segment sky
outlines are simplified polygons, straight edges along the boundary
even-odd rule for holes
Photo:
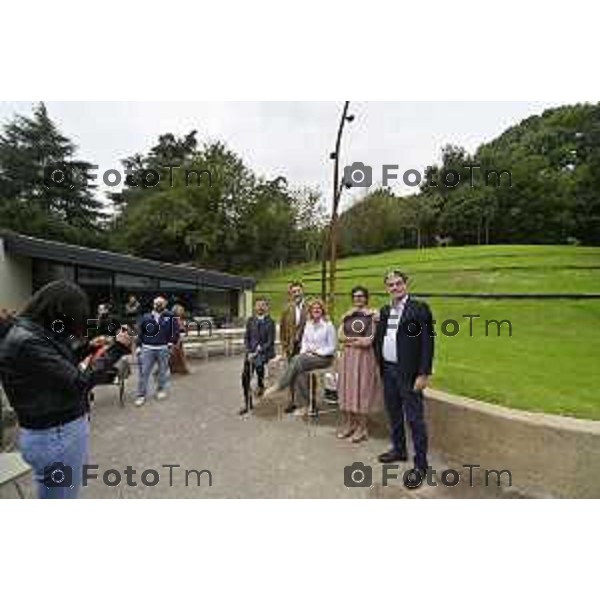
[[[327,201],[331,198],[333,164],[328,155],[333,149],[343,102],[98,102],[67,101],[46,103],[50,115],[62,132],[73,140],[79,148],[78,157],[99,165],[98,175],[108,169],[122,170],[120,160],[137,152],[143,153],[156,143],[158,135],[169,132],[181,135],[197,128],[199,142],[222,140],[256,173],[271,178],[284,175],[291,186],[319,188]],[[441,148],[447,144],[461,145],[472,152],[482,143],[492,140],[510,126],[560,103],[536,101],[492,102],[373,102],[351,101],[350,112],[356,119],[345,127],[342,149],[341,165],[359,162],[372,166],[374,184],[381,182],[382,164],[397,164],[400,182],[390,186],[399,193],[415,191],[402,183],[402,173],[410,168],[423,172],[427,166],[439,161]],[[33,103],[24,101],[1,101],[0,106],[0,126],[17,114],[30,114]],[[345,204],[355,195],[363,195],[365,190],[353,190],[346,197]]]

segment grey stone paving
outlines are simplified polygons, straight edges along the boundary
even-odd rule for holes
[[[275,404],[259,406],[251,417],[238,417],[241,400],[239,378],[241,362],[240,357],[193,362],[193,375],[174,378],[169,399],[164,401],[150,400],[141,409],[132,405],[135,374],[129,379],[129,400],[123,409],[118,405],[116,387],[98,387],[92,419],[91,463],[98,464],[100,478],[82,490],[82,498],[435,498],[510,497],[505,492],[479,486],[469,487],[467,480],[453,488],[424,486],[416,491],[407,490],[398,482],[384,488],[381,484],[381,469],[375,457],[388,447],[385,431],[374,431],[368,442],[358,445],[335,438],[336,415],[324,415],[317,425],[308,425],[301,419],[283,415],[281,421]],[[373,468],[373,486],[361,488],[349,488],[344,485],[344,467],[355,462],[362,462]],[[122,484],[116,487],[105,486],[101,480],[101,473],[114,468],[122,473]],[[146,468],[159,471],[160,481],[155,487],[141,485],[140,475]],[[201,485],[197,487],[197,477],[191,474],[186,487],[185,469],[210,470],[212,477],[211,487],[206,472],[201,478]],[[136,469],[137,487],[127,486],[124,470],[129,465]],[[181,468],[173,468],[173,485],[169,486],[169,470],[164,464],[179,464]],[[14,490],[6,488],[0,490],[0,497],[15,497]],[[23,486],[28,496],[34,495],[31,484],[25,481]],[[433,456],[432,465],[443,470],[443,464]],[[401,465],[402,471],[410,465]]]

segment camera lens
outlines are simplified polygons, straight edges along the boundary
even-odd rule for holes
[[[352,332],[353,332],[360,335],[361,334],[365,331],[366,326],[364,320],[360,319],[354,319],[351,324],[351,328]]]
[[[61,334],[65,331],[66,327],[64,321],[63,321],[59,319],[55,319],[52,323],[51,326],[52,333]]]
[[[51,478],[52,482],[58,485],[62,484],[62,483],[65,479],[65,474],[63,470],[59,469],[54,469],[51,474]]]
[[[357,169],[352,172],[352,180],[356,185],[360,185],[365,179],[365,172],[359,169]]]
[[[412,469],[404,473],[403,480],[405,487],[409,489],[417,489],[422,485],[423,481],[423,475],[418,469]]]
[[[364,482],[365,478],[365,474],[364,470],[357,469],[352,472],[351,477],[352,482],[358,485],[360,485]],[[358,476],[355,475],[358,474]]]

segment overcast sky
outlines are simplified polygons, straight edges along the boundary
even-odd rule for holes
[[[183,134],[197,128],[199,140],[223,140],[258,174],[269,178],[282,174],[292,186],[308,186],[320,188],[328,199],[331,194],[332,164],[328,156],[334,145],[342,102],[72,102],[47,102],[49,113],[63,132],[79,146],[79,157],[101,166],[98,173],[114,168],[122,170],[120,159],[138,152],[145,152],[154,144],[159,134],[167,132]],[[359,161],[372,166],[375,183],[381,179],[381,164],[399,164],[400,174],[409,168],[421,170],[439,159],[441,146],[449,143],[461,145],[471,152],[483,142],[491,140],[508,127],[533,114],[539,114],[556,102],[361,102],[351,102],[351,111],[357,118],[345,129],[342,162],[348,164]],[[32,102],[2,101],[0,105],[0,124],[17,113],[30,114]],[[397,192],[411,191],[400,183]]]

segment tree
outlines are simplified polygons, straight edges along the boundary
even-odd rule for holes
[[[63,136],[50,118],[44,103],[34,106],[32,117],[18,116],[4,126],[0,139],[0,217],[4,226],[25,233],[91,245],[104,245],[103,227],[105,216],[102,203],[94,194],[95,187],[92,183],[91,164],[75,158],[77,148],[68,138]]]
[[[126,168],[131,168],[137,173],[151,169],[161,171],[163,177],[157,185],[151,187],[139,185],[140,176],[134,177],[122,192],[111,196],[118,214],[114,224],[112,239],[115,248],[151,258],[182,262],[189,262],[226,270],[253,270],[278,266],[292,261],[305,260],[312,247],[320,226],[318,204],[321,197],[310,191],[291,191],[283,176],[268,180],[256,176],[234,152],[218,141],[198,146],[195,131],[181,138],[169,133],[160,136],[158,144],[145,156],[137,154],[123,161]],[[170,173],[164,166],[177,166]]]

